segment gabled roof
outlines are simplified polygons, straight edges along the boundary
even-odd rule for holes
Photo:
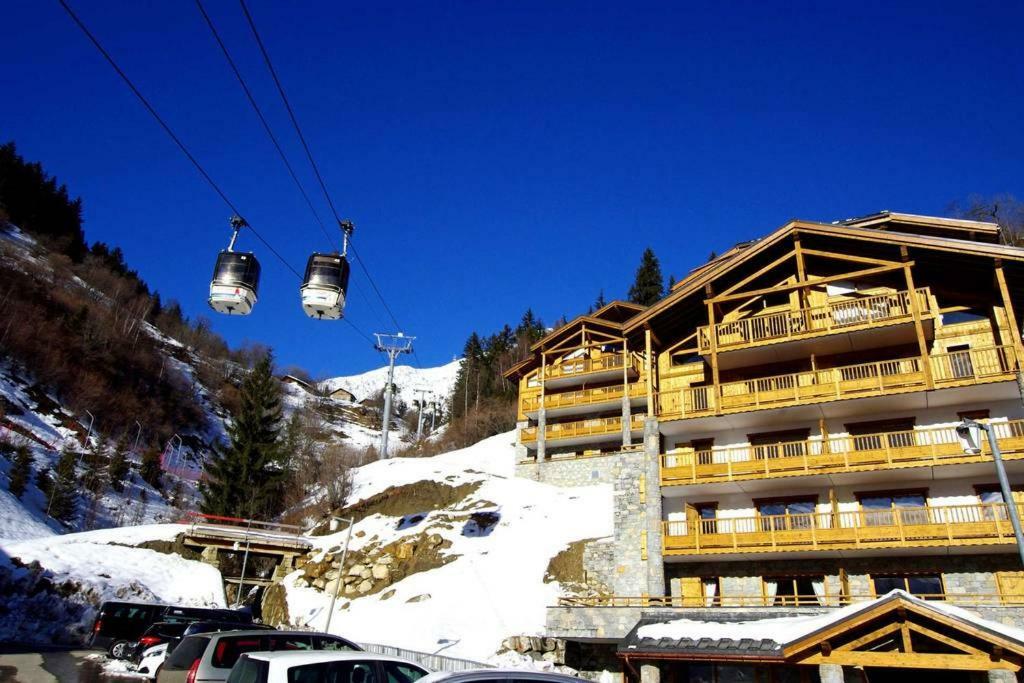
[[[1000,228],[996,222],[936,217],[886,211],[881,212],[862,217],[836,221],[835,224],[856,227],[869,227],[879,230],[925,234],[944,235],[953,237],[970,235],[973,239],[994,242],[999,242]]]
[[[610,330],[619,331],[625,321],[645,310],[645,307],[628,302],[616,300],[609,303],[595,312],[578,316],[557,329],[549,333],[531,346],[531,350],[537,350],[550,345],[558,340],[582,327],[586,324]]]
[[[733,269],[738,267],[782,241],[791,238],[794,234],[817,235],[935,250],[966,255],[986,256],[1024,262],[1024,248],[949,237],[892,232],[852,225],[843,225],[794,220],[777,229],[767,236],[753,243],[745,243],[741,248],[735,247],[720,258],[693,272],[674,287],[673,291],[661,300],[627,321],[622,328],[628,333],[642,326],[656,316]]]
[[[911,613],[925,623],[939,624],[963,640],[981,640],[1019,658],[1024,652],[1024,631],[986,619],[967,610],[939,601],[925,601],[899,589],[873,600],[837,608],[821,614],[791,617],[756,618],[749,612],[744,619],[733,619],[724,611],[722,621],[645,617],[618,646],[619,654],[626,657],[703,659],[725,661],[750,659],[784,661],[798,661],[823,651],[831,651],[830,638],[834,645],[854,629],[891,621],[905,621]],[[949,643],[955,645],[955,639],[947,639]]]

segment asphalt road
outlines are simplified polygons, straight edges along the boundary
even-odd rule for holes
[[[55,681],[62,683],[98,683],[108,681],[145,680],[137,677],[114,677],[102,674],[100,662],[89,659],[90,655],[95,655],[99,651],[50,649],[45,651],[37,648],[2,645],[0,649],[0,683],[51,683]]]

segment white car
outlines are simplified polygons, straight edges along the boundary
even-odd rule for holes
[[[167,655],[168,643],[163,643],[147,649],[142,653],[137,669],[137,673],[145,675],[148,678],[155,679],[158,667],[162,664]]]
[[[565,674],[527,669],[475,669],[455,672],[436,672],[422,679],[416,683],[580,683],[582,679]]]
[[[241,655],[231,671],[226,683],[414,683],[431,673],[415,663],[395,657],[356,651],[276,651],[272,652],[252,652]]]

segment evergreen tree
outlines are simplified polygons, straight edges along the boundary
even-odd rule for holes
[[[161,451],[155,446],[151,446],[143,452],[140,469],[140,475],[144,481],[159,490],[162,486],[161,479],[162,472],[161,463]]]
[[[76,466],[78,455],[69,448],[65,448],[61,452],[56,468],[56,475],[52,482],[50,495],[49,512],[50,516],[65,523],[70,522],[74,517],[76,510],[76,495],[77,483]]]
[[[128,445],[126,437],[122,436],[115,445],[113,453],[110,458],[108,469],[108,474],[110,486],[114,491],[121,492],[124,490],[124,480],[128,475],[130,467],[127,457]]]
[[[287,482],[289,462],[280,438],[282,416],[279,383],[272,373],[272,357],[268,351],[256,364],[243,381],[240,391],[240,408],[228,430],[229,440],[228,446],[216,449],[213,457],[205,467],[210,480],[201,486],[203,512],[233,516],[273,517],[281,511],[284,489]]]
[[[677,281],[674,275],[670,275],[666,287],[666,294],[671,293],[671,292]]]
[[[645,306],[649,306],[661,299],[664,294],[664,283],[659,262],[652,249],[647,247],[642,256],[641,263],[636,272],[634,283],[629,291],[629,301]]]
[[[106,444],[102,436],[97,436],[95,443],[84,456],[85,472],[82,483],[91,494],[99,494],[106,488],[108,475],[107,471]]]
[[[708,262],[714,261],[714,260],[718,258],[718,255],[716,251],[712,250],[709,254],[707,261]]]
[[[10,478],[8,487],[10,492],[17,498],[21,498],[27,486],[31,473],[33,459],[31,451],[26,445],[22,444],[15,448],[14,456],[12,466],[9,474]]]
[[[602,287],[592,307],[594,311],[600,310],[602,308],[607,305]]]

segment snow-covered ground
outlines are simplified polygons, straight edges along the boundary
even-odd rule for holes
[[[211,565],[134,546],[147,541],[170,541],[183,530],[181,524],[148,525],[53,536],[18,542],[0,541],[0,583],[8,592],[0,619],[0,641],[70,641],[84,636],[95,615],[95,608],[105,600],[123,600],[214,607],[226,606],[221,574]]]
[[[432,393],[440,404],[446,402],[454,387],[457,374],[462,363],[460,358],[442,366],[422,369],[404,365],[396,365],[394,369],[394,381],[401,401],[410,406],[419,401],[418,388]],[[337,377],[325,380],[324,384],[332,391],[342,388],[352,393],[357,401],[365,400],[383,389],[387,379],[388,370],[386,366],[356,375]]]
[[[490,438],[468,448],[429,458],[401,458],[377,462],[358,469],[351,502],[363,500],[388,489],[425,480],[457,486],[466,483],[479,483],[479,488],[455,510],[495,511],[501,519],[486,535],[466,534],[467,526],[451,524],[453,509],[429,511],[424,520],[399,531],[399,518],[374,514],[355,525],[351,548],[355,551],[370,543],[388,544],[407,536],[437,533],[453,544],[444,552],[458,559],[440,567],[412,575],[389,586],[396,592],[386,598],[388,591],[338,603],[330,630],[366,642],[374,642],[430,652],[443,648],[445,654],[482,661],[493,657],[504,639],[513,635],[542,635],[547,607],[556,603],[563,590],[559,584],[543,582],[550,560],[575,540],[609,537],[613,532],[612,494],[610,485],[565,489],[514,477],[513,432]],[[301,571],[286,578],[289,612],[293,621],[322,629],[331,595],[319,590],[295,585]],[[315,539],[323,550],[344,543],[345,531]]]

